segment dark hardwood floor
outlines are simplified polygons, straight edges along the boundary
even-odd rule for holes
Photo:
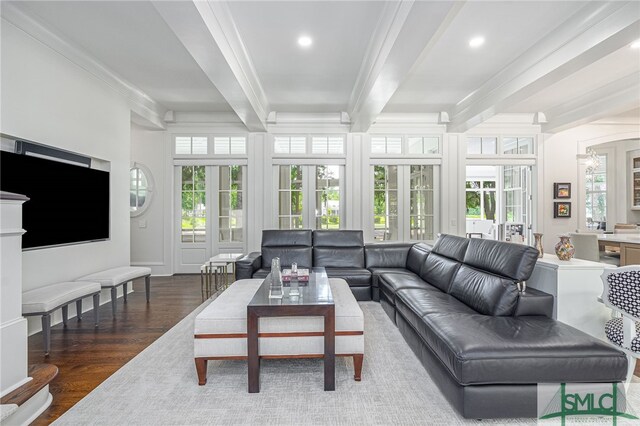
[[[118,298],[118,311],[114,321],[111,311],[111,303],[100,306],[100,327],[94,328],[92,311],[85,313],[84,319],[78,323],[75,318],[70,319],[66,328],[59,324],[51,329],[51,352],[47,358],[43,353],[42,333],[37,333],[29,338],[29,364],[48,363],[56,365],[59,369],[59,373],[49,387],[53,397],[52,405],[32,424],[43,425],[51,423],[115,372],[191,312],[202,303],[199,275],[178,275],[171,277],[151,277],[151,301],[147,305],[145,296],[144,279],[136,280],[134,284],[134,293],[129,294],[127,304],[123,303],[122,298]],[[92,304],[88,299],[84,303]]]

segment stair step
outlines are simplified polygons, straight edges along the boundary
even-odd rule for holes
[[[28,376],[33,379],[3,397],[0,400],[0,405],[8,405],[13,404],[19,406],[23,404],[36,394],[52,381],[58,375],[58,369],[55,365],[49,364],[34,364],[29,367]]]

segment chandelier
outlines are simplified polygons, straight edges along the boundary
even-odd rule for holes
[[[600,159],[596,153],[592,148],[587,148],[586,154],[585,159],[586,157],[586,168],[585,170],[587,174],[591,174],[595,172],[600,166]]]

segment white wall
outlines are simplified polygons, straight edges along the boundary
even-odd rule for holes
[[[132,123],[131,132],[131,162],[141,163],[148,168],[151,173],[153,181],[152,196],[149,207],[141,214],[130,219],[131,245],[131,264],[148,266],[152,268],[153,275],[167,275],[172,273],[171,264],[171,202],[171,174],[167,167],[171,154],[167,133],[162,131],[148,130]]]
[[[1,116],[0,131],[6,134],[75,152],[110,162],[110,228],[111,237],[109,241],[98,242],[23,252],[23,289],[28,290],[56,282],[72,280],[83,275],[111,267],[129,264],[129,235],[128,186],[130,148],[130,110],[126,101],[111,88],[48,47],[2,18],[1,39],[2,62],[1,67]],[[39,326],[35,320],[29,330],[35,331]],[[103,300],[109,300],[108,294],[103,292]]]
[[[543,172],[544,184],[540,195],[543,203],[542,229],[544,234],[544,249],[552,253],[559,234],[571,232],[584,227],[584,204],[582,175],[584,166],[580,167],[577,155],[585,153],[587,147],[594,146],[609,148],[615,153],[619,149],[623,156],[626,151],[637,145],[640,134],[639,126],[632,124],[588,124],[552,135],[545,135],[543,162]],[[607,217],[608,223],[627,222],[627,200],[628,182],[626,168],[620,159],[610,163],[611,173],[609,187],[611,191],[608,201],[609,205]],[[570,182],[572,186],[572,201],[572,217],[568,219],[553,219],[553,182]]]

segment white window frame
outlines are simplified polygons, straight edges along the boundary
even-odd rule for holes
[[[435,133],[425,132],[423,133],[418,133],[396,134],[389,133],[371,134],[369,136],[368,151],[369,158],[374,159],[403,158],[416,158],[421,159],[437,158],[441,159],[443,156],[443,134]],[[401,153],[372,153],[372,139],[377,137],[392,138],[401,138]],[[409,138],[438,138],[438,153],[409,153]]]
[[[581,175],[582,177],[582,188],[584,188],[584,194],[583,192],[584,202],[582,204],[584,219],[580,225],[580,227],[584,226],[585,229],[588,229],[587,224],[587,215],[586,202],[589,195],[596,194],[605,194],[605,212],[604,219],[607,223],[607,227],[609,227],[609,220],[606,218],[610,216],[609,212],[610,208],[609,192],[612,192],[607,190],[601,191],[594,191],[587,187],[586,181],[587,175],[585,166],[584,171]],[[609,164],[609,159],[612,158],[610,154],[604,150],[595,153],[599,157],[604,157],[605,172],[604,173],[606,187],[609,188],[609,179],[610,175]],[[592,208],[592,218],[593,216],[593,206]],[[593,173],[589,175],[594,175]]]
[[[290,159],[287,161],[292,161],[295,159],[305,159],[309,158],[322,159],[333,159],[335,158],[342,159],[346,158],[347,147],[346,144],[347,136],[343,133],[277,133],[269,135],[270,151],[272,158],[279,159]],[[277,137],[292,137],[305,138],[305,153],[277,153],[275,150],[275,141]],[[342,140],[342,153],[313,153],[313,137],[340,137]]]
[[[172,155],[174,159],[218,159],[248,159],[248,134],[244,133],[198,133],[180,132],[171,134],[172,151]],[[207,154],[180,154],[176,153],[176,139],[180,137],[207,137]],[[214,151],[215,138],[221,138],[244,138],[245,144],[245,150],[244,154],[216,154]]]
[[[526,133],[514,132],[512,133],[472,133],[464,135],[462,147],[463,151],[463,156],[468,159],[475,159],[492,158],[507,159],[505,158],[522,160],[523,159],[537,159],[537,153],[538,135],[533,133]],[[470,154],[467,152],[468,144],[468,138],[496,138],[496,154]],[[531,148],[532,152],[527,154],[507,154],[503,153],[504,149],[504,138],[528,138],[532,139],[532,143]]]
[[[130,210],[130,217],[136,217],[140,216],[147,211],[152,201],[154,189],[155,185],[153,177],[149,168],[145,165],[141,163],[135,162],[131,165],[130,170],[137,169],[141,171],[144,174],[147,181],[147,186],[146,190],[145,201],[142,206],[133,211]],[[138,196],[139,188],[136,186],[136,199]]]
[[[186,158],[203,157],[208,155],[211,149],[211,136],[207,134],[197,133],[182,133],[178,134],[172,134],[172,150],[174,158]],[[207,150],[206,154],[193,154],[193,137],[203,137],[207,139]],[[191,138],[191,153],[187,154],[177,153],[177,149],[176,142],[178,138]]]
[[[247,136],[243,134],[215,134],[211,135],[210,139],[213,143],[210,143],[210,155],[219,158],[246,158],[248,154]],[[229,138],[229,154],[220,154],[215,152],[215,140],[218,138]],[[244,138],[244,153],[231,153],[231,138]]]

